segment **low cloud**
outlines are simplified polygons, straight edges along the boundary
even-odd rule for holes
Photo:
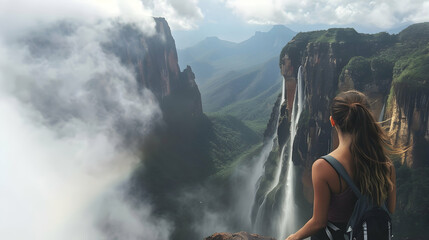
[[[301,1],[282,0],[254,1],[250,2],[245,0],[223,0],[223,2],[239,16],[249,23],[262,24],[301,24],[299,25],[312,24],[343,25],[358,25],[366,27],[376,27],[382,29],[387,29],[403,23],[412,23],[425,21],[429,21],[429,16],[427,13],[429,10],[429,1],[393,0],[377,0],[373,1],[353,0],[342,1],[336,0],[314,1],[305,0]]]
[[[144,6],[149,6],[154,16],[161,16],[166,18],[169,23],[170,27],[174,30],[189,30],[193,29],[198,28],[198,25],[202,20],[204,16],[201,10],[198,6],[198,0],[160,0],[156,1],[150,0],[142,0]]]
[[[82,23],[92,24],[102,20],[115,18],[124,22],[133,22],[138,23],[142,31],[149,33],[154,33],[154,28],[155,24],[152,18],[152,11],[142,4],[141,0],[133,0],[123,1],[117,0],[95,1],[86,1],[80,0],[62,1],[50,0],[36,1],[20,0],[14,1],[0,0],[0,37],[15,38],[26,34],[30,31],[44,25],[48,25],[54,22],[65,20]]]
[[[141,154],[138,147],[153,128],[163,118],[157,101],[150,90],[139,88],[133,72],[122,64],[115,56],[104,51],[102,44],[109,40],[109,29],[125,22],[117,18],[100,20],[95,22],[67,19],[59,20],[62,11],[71,15],[78,6],[76,1],[71,3],[69,10],[63,9],[53,16],[40,16],[40,9],[35,9],[32,18],[46,20],[44,24],[36,26],[24,21],[16,30],[19,34],[6,36],[7,29],[1,31],[0,50],[0,193],[0,209],[4,217],[0,219],[0,236],[5,239],[67,240],[76,239],[127,239],[168,239],[172,226],[167,220],[155,217],[152,213],[151,203],[146,201],[131,202],[127,194],[128,180],[134,169],[140,164]],[[2,7],[2,20],[17,18],[10,16],[18,11],[23,14],[32,9],[14,9],[9,6],[10,13],[4,17],[5,11]],[[146,21],[142,20],[134,24],[151,26],[153,19]],[[46,8],[49,1],[39,3]],[[53,8],[58,7],[58,3],[52,2]],[[30,3],[25,8],[31,8],[35,5]],[[147,30],[144,34],[155,34]],[[49,15],[52,9],[45,9]]]
[[[65,20],[69,20],[76,22],[91,24],[97,23],[102,20],[111,19],[116,19],[121,22],[126,23],[133,23],[139,26],[141,30],[147,34],[154,34],[155,23],[152,17],[165,17],[174,30],[192,29],[198,27],[198,23],[202,20],[203,16],[201,9],[198,6],[198,0],[125,0],[95,0],[91,1],[79,0],[62,1],[50,0],[35,1],[25,0],[18,0],[14,1],[4,0],[0,0],[0,38],[14,39],[18,36],[22,36],[33,29],[38,28],[42,25],[48,25],[54,22]]]

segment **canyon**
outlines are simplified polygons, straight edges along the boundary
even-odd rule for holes
[[[298,33],[279,53],[279,69],[284,81],[280,96],[271,108],[272,112],[263,136],[259,136],[237,119],[223,116],[209,117],[204,114],[196,77],[189,65],[180,72],[174,40],[165,19],[156,18],[157,35],[144,37],[132,26],[123,26],[112,32],[112,41],[105,44],[105,49],[115,54],[124,65],[134,70],[139,87],[151,90],[159,101],[164,119],[141,146],[143,165],[134,171],[129,194],[134,199],[151,199],[157,215],[165,217],[173,222],[172,239],[194,239],[206,237],[218,230],[234,232],[245,231],[281,238],[293,231],[311,217],[312,191],[310,168],[315,159],[331,151],[337,143],[336,135],[329,123],[329,105],[332,98],[339,92],[351,89],[362,91],[369,97],[374,115],[393,138],[396,146],[410,146],[405,155],[395,157],[394,161],[398,174],[398,213],[393,216],[399,239],[409,236],[418,239],[427,218],[427,210],[419,213],[414,210],[420,208],[427,209],[426,200],[419,203],[423,193],[428,193],[428,186],[416,182],[427,182],[429,147],[429,112],[428,59],[429,25],[425,23],[412,25],[395,36],[386,33],[362,34],[348,28]],[[285,233],[286,215],[291,219],[289,208],[292,201],[294,206],[293,222]],[[413,217],[423,223],[414,227],[405,222]],[[235,239],[233,235],[224,233],[222,238],[214,236],[208,239]],[[244,233],[239,233],[251,239],[259,239]],[[409,181],[417,184],[410,187]],[[291,150],[283,151],[287,145]]]

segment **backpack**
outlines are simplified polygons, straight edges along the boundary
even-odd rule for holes
[[[346,240],[391,240],[392,236],[392,227],[390,214],[385,205],[380,207],[372,202],[369,197],[362,194],[361,193],[340,162],[330,155],[327,155],[320,158],[325,159],[341,176],[348,184],[358,198],[355,204],[353,212],[348,222],[344,238]],[[340,230],[330,223],[327,225],[336,230]]]

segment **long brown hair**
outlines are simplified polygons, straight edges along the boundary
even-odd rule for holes
[[[386,201],[389,192],[393,187],[393,183],[390,177],[393,163],[389,157],[391,146],[389,138],[385,132],[375,120],[370,111],[370,106],[366,97],[363,93],[353,90],[341,93],[334,98],[331,105],[331,116],[342,133],[350,134],[352,138],[350,149],[354,166],[354,179],[363,194],[371,197],[375,204],[381,205]]]

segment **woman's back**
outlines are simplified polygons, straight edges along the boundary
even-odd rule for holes
[[[322,159],[324,166],[326,163],[327,178],[327,182],[329,186],[330,192],[330,200],[328,214],[328,221],[334,223],[346,223],[350,217],[352,213],[354,208],[354,204],[357,199],[355,195],[351,189],[347,184],[334,169],[331,165]],[[343,166],[346,170],[349,175],[353,178],[353,165],[351,162],[351,156],[350,152],[347,148],[343,148],[340,146],[336,150],[330,153],[330,155],[336,158]]]
[[[331,198],[328,213],[328,221],[334,223],[346,223],[349,219],[353,211],[355,202],[356,202],[357,198],[351,189],[342,177],[331,167],[334,172],[332,175],[333,176],[328,183],[332,189],[331,194]],[[346,148],[338,148],[333,152],[329,154],[335,157],[343,166],[346,170],[349,175],[353,178],[353,166],[350,151]]]

